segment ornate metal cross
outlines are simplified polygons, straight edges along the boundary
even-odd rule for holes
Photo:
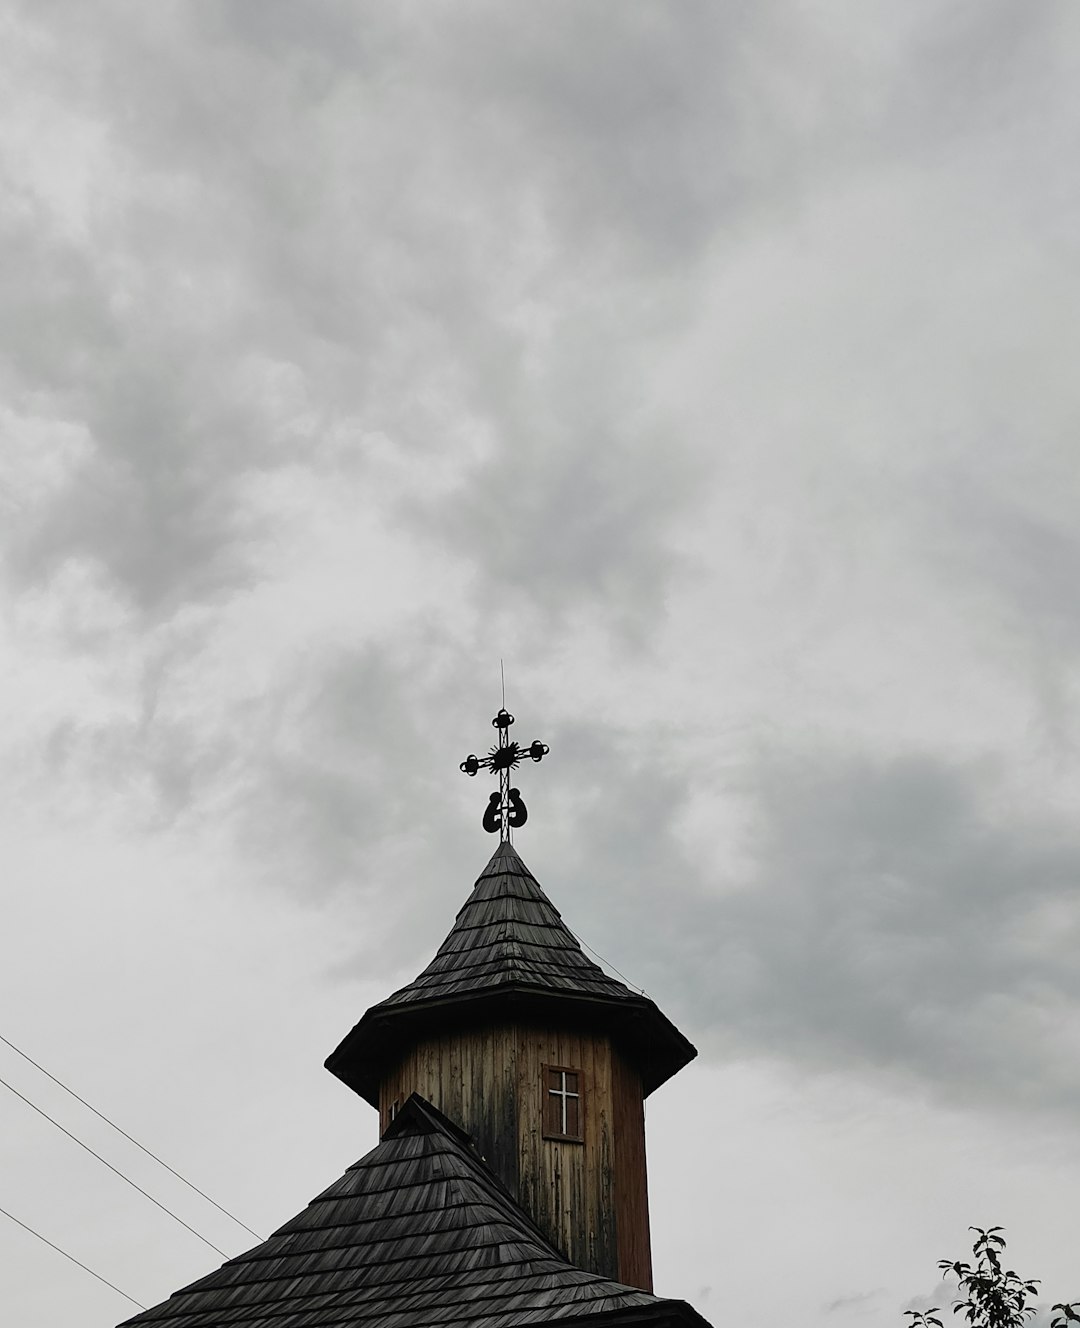
[[[502,842],[510,841],[510,831],[525,824],[528,813],[518,789],[510,786],[510,773],[527,757],[538,763],[549,751],[549,747],[538,740],[533,741],[527,748],[508,738],[509,727],[516,721],[503,707],[492,721],[499,734],[499,740],[482,759],[471,753],[459,768],[469,776],[475,776],[481,768],[499,772],[499,790],[491,794],[483,818],[483,826],[490,834],[499,831]]]

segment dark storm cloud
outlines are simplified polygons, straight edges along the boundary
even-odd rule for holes
[[[565,616],[583,606],[644,645],[664,611],[664,592],[685,561],[675,553],[671,538],[680,518],[693,519],[693,465],[675,449],[652,448],[632,435],[612,438],[613,426],[585,420],[555,439],[540,426],[529,445],[515,439],[515,450],[483,471],[451,512],[444,513],[437,526],[483,570],[484,594],[496,605],[505,596],[517,596],[528,613],[541,610],[539,639],[559,631]]]
[[[968,7],[941,28],[928,5],[896,25],[899,48],[930,62],[892,68],[893,49],[859,63],[807,15],[699,4],[626,6],[618,24],[600,6],[556,4],[531,17],[489,5],[365,7],[241,2],[209,6],[22,7],[33,40],[34,82],[105,133],[84,239],[62,239],[41,210],[21,232],[9,341],[14,394],[90,430],[95,449],[13,551],[27,580],[72,556],[97,560],[138,606],[160,613],[252,578],[239,490],[248,473],[314,457],[320,436],[345,419],[386,432],[396,446],[421,453],[454,447],[455,431],[483,432],[493,443],[462,503],[423,518],[479,568],[484,596],[525,589],[550,609],[585,602],[627,627],[648,625],[679,566],[669,546],[704,466],[672,417],[649,411],[647,338],[677,327],[692,309],[695,262],[757,211],[799,200],[809,157],[840,171],[911,118],[917,85],[924,115],[946,94],[970,109],[983,104],[1001,60],[1017,86],[1036,85],[1053,19],[1031,18],[1019,39],[1003,7]],[[313,417],[282,438],[279,402],[265,400],[276,367],[294,370]],[[818,85],[799,66],[807,42],[823,61]],[[974,48],[985,56],[966,72],[956,54]],[[769,83],[760,84],[762,51],[769,51]]]
[[[71,556],[97,560],[137,605],[159,613],[248,577],[236,486],[248,473],[311,457],[320,434],[344,419],[383,431],[406,450],[444,449],[471,420],[492,433],[495,450],[465,522],[443,522],[443,534],[474,530],[511,489],[525,488],[520,526],[502,565],[515,585],[525,564],[573,597],[606,591],[633,524],[638,574],[627,573],[621,611],[632,613],[628,587],[663,574],[662,525],[672,508],[645,513],[647,492],[677,493],[679,481],[635,484],[615,473],[643,457],[640,441],[615,446],[618,462],[604,460],[623,414],[641,408],[620,382],[636,374],[612,328],[649,298],[633,282],[670,280],[658,258],[626,260],[636,232],[671,237],[684,264],[691,255],[674,219],[694,216],[700,244],[708,209],[690,200],[709,174],[660,150],[685,115],[703,117],[687,100],[679,61],[694,43],[655,13],[611,41],[596,23],[536,24],[536,42],[520,43],[505,17],[467,8],[456,23],[407,9],[400,17],[322,5],[306,11],[304,38],[281,6],[223,6],[209,11],[113,9],[114,29],[76,8],[67,15],[83,46],[76,82],[80,112],[107,130],[82,241],[58,236],[44,206],[20,237],[27,252],[18,270],[37,304],[9,329],[14,395],[90,431],[94,450],[19,542],[15,560],[27,580]],[[280,366],[294,369],[316,416],[298,437],[282,439],[265,383]],[[37,39],[35,80],[60,95],[75,60],[38,11],[24,11]],[[561,393],[564,414],[579,405],[587,416],[557,437],[537,425]],[[522,308],[553,329],[555,351],[537,356]],[[562,510],[567,516],[560,558],[537,558]],[[643,82],[628,76],[647,51],[670,47]],[[597,457],[585,468],[572,459],[586,425]],[[655,153],[667,179],[658,191],[646,168]],[[665,445],[667,476],[680,469],[679,448]],[[465,548],[482,562],[492,550],[465,537]],[[592,79],[602,44],[605,94]]]
[[[1074,958],[1080,935],[1080,840],[1067,822],[1049,812],[1026,814],[999,771],[927,757],[874,758],[834,753],[764,762],[754,777],[745,870],[722,884],[725,893],[709,899],[703,872],[686,863],[691,889],[674,888],[683,925],[684,971],[699,976],[687,998],[696,1012],[710,1011],[713,1036],[724,1046],[771,1051],[812,1066],[849,1063],[906,1073],[970,1103],[989,1091],[1000,1102],[1080,1106],[1080,1085],[1069,1049],[1080,1009],[1080,980]]]
[[[386,893],[385,871],[373,864],[373,846],[390,842],[432,864],[454,844],[453,821],[445,791],[457,769],[439,760],[449,746],[446,721],[430,723],[427,711],[416,706],[414,689],[431,642],[423,632],[396,638],[393,651],[370,647],[342,651],[324,660],[320,670],[305,669],[295,677],[288,707],[294,713],[289,726],[271,725],[265,735],[266,745],[251,765],[249,780],[238,791],[245,843],[261,849],[277,883],[312,898],[337,887],[378,896]],[[410,882],[403,891],[407,905],[419,903],[415,886]],[[445,693],[448,679],[428,677],[427,686]],[[443,713],[455,713],[449,703]]]

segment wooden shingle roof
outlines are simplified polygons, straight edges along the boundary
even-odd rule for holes
[[[625,1327],[638,1324],[667,1328],[709,1328],[685,1302],[662,1299],[574,1267],[553,1248],[485,1165],[462,1131],[416,1095],[407,1102],[378,1145],[266,1241],[170,1297],[167,1301],[126,1321],[122,1328],[373,1328],[515,1328],[547,1324]]]
[[[483,871],[433,960],[415,980],[383,1001],[382,1007],[477,992],[509,985],[526,985],[554,991],[606,996],[622,1001],[636,994],[585,956],[580,944],[511,844],[502,842]]]
[[[447,1028],[459,1028],[465,1023],[556,1015],[574,1027],[601,1027],[616,1037],[641,1073],[645,1093],[653,1090],[697,1055],[694,1047],[646,996],[636,993],[592,962],[511,844],[500,844],[479,878],[432,962],[410,983],[369,1009],[328,1059],[325,1066],[373,1105],[378,1105],[378,1079],[389,1060],[400,1055],[404,1043]]]

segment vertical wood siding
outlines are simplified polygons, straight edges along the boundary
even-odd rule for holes
[[[619,1281],[649,1291],[653,1290],[643,1095],[640,1074],[613,1048],[612,1056],[615,1153],[614,1186],[619,1273]]]
[[[380,1092],[380,1129],[389,1125],[391,1104],[417,1091],[468,1132],[490,1166],[552,1242],[577,1266],[644,1289],[651,1289],[643,1114],[640,1079],[612,1048],[608,1037],[528,1025],[505,1025],[440,1035],[417,1043],[385,1077]],[[544,1139],[544,1111],[546,1089],[542,1068],[551,1063],[581,1071],[583,1095],[583,1142]]]

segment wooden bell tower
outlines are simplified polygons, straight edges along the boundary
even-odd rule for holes
[[[527,820],[527,809],[509,774],[525,759],[540,761],[548,748],[538,740],[523,748],[508,738],[513,719],[503,707],[493,722],[500,736],[488,755],[461,763],[465,773],[498,772],[499,789],[490,796],[483,824],[501,840],[433,960],[415,980],[368,1010],[327,1060],[326,1067],[380,1112],[380,1143],[264,1241],[129,1321],[130,1326],[218,1328],[223,1324],[381,1325],[455,1325],[459,1328],[533,1328],[555,1323],[604,1328],[710,1328],[686,1302],[652,1295],[643,1099],[696,1055],[694,1048],[654,1005],[590,961],[510,842],[511,832]]]
[[[630,990],[590,961],[508,839],[501,841],[432,962],[413,982],[369,1010],[328,1059],[326,1067],[379,1110],[382,1131],[413,1092],[427,1099],[471,1136],[479,1152],[547,1237],[577,1266],[644,1290],[652,1290],[643,1099],[696,1055],[695,1049],[649,999]]]
[[[431,963],[414,981],[369,1010],[328,1059],[325,1066],[379,1110],[381,1134],[414,1092],[466,1130],[488,1164],[549,1240],[577,1267],[647,1291],[652,1289],[643,1099],[697,1055],[695,1049],[652,1002],[593,964],[511,844],[511,831],[527,821],[526,805],[509,778],[525,758],[539,763],[549,750],[540,740],[522,746],[508,736],[515,719],[503,706],[492,721],[499,739],[483,759],[471,754],[459,767],[470,777],[485,769],[499,776],[482,821],[486,830],[500,833],[500,843]]]

